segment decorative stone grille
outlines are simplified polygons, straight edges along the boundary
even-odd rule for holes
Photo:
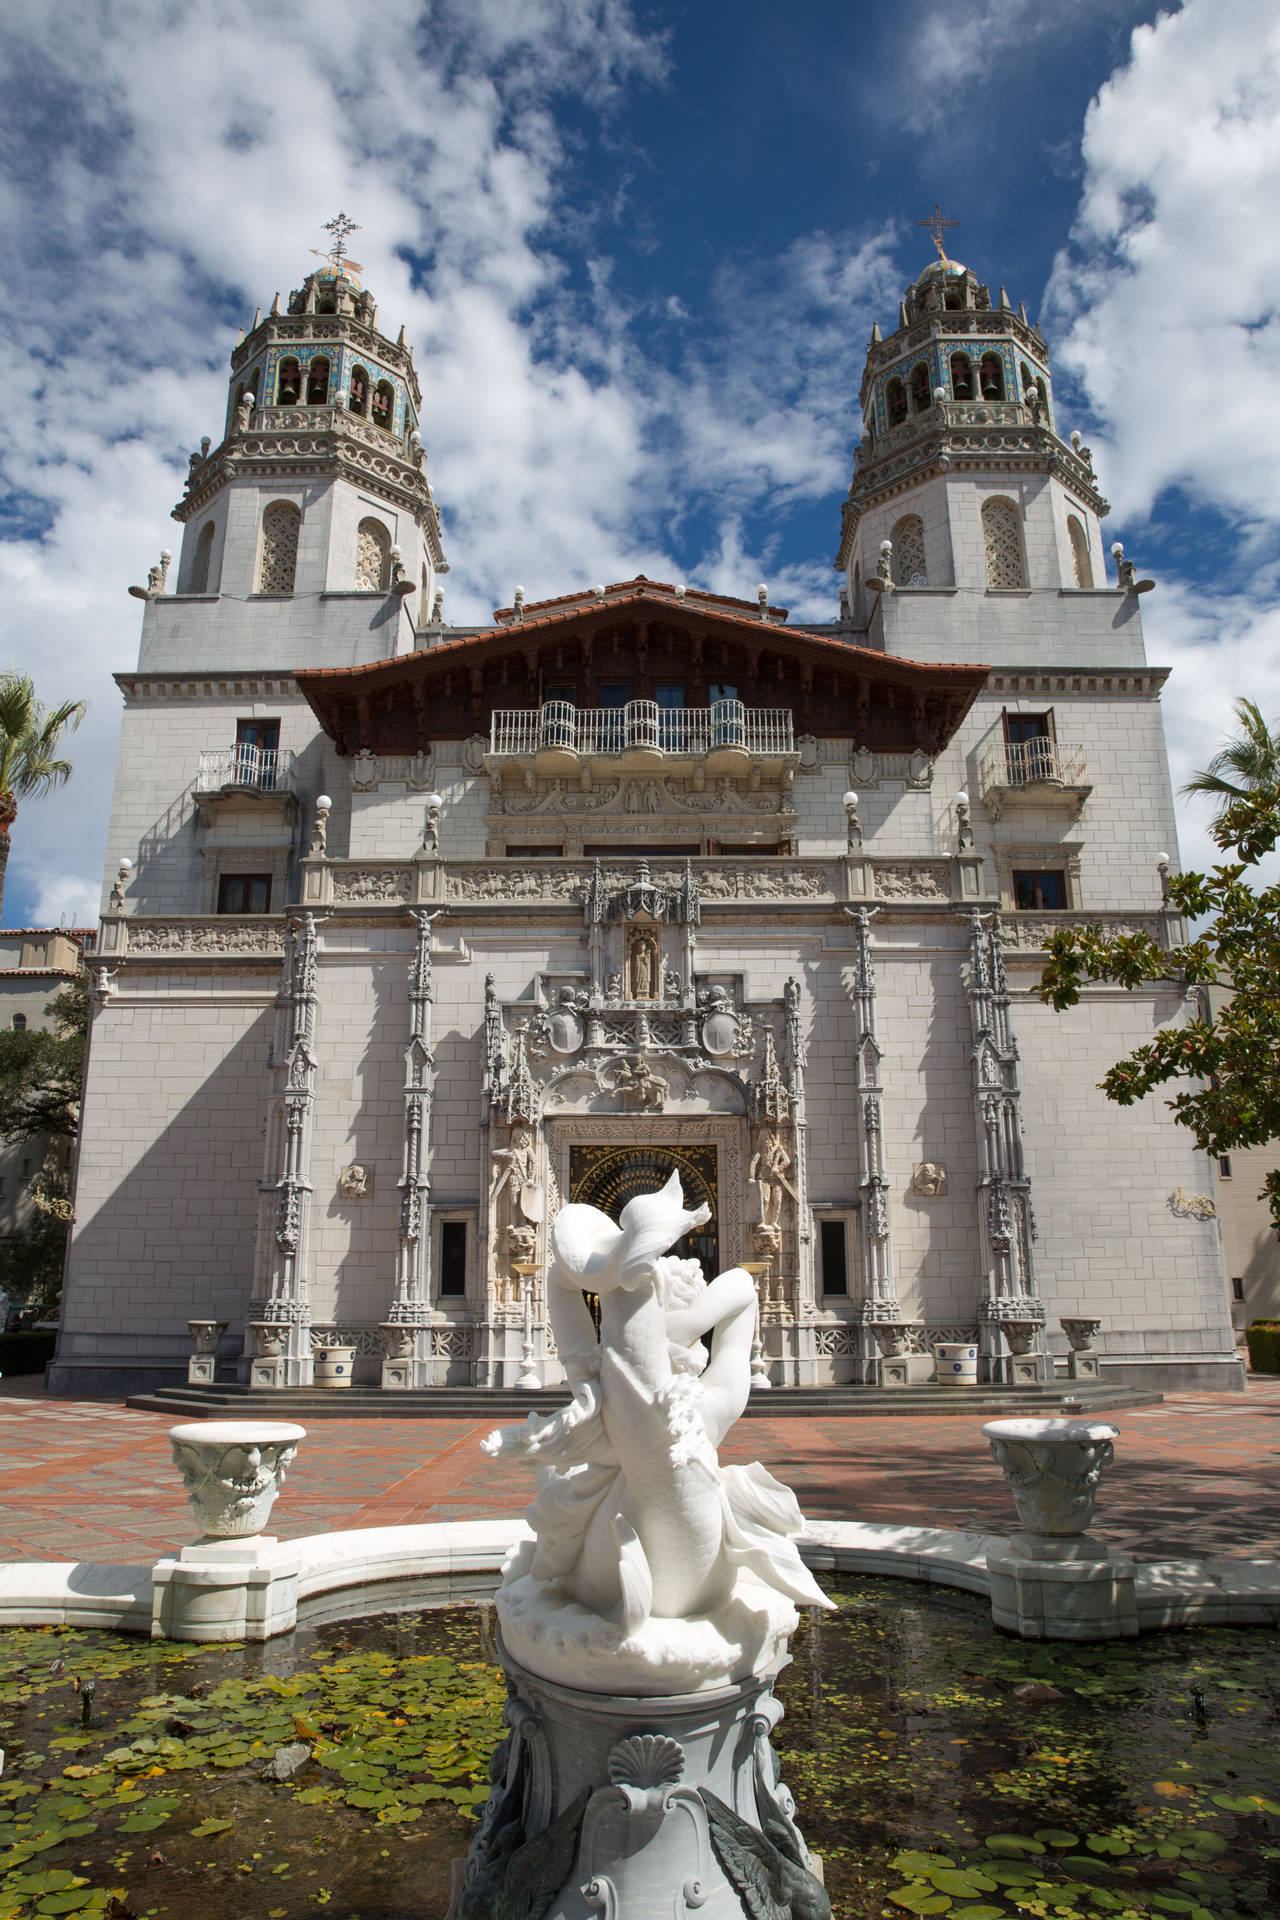
[[[466,1359],[473,1355],[473,1329],[466,1327],[445,1328],[437,1327],[430,1330],[429,1341],[431,1354],[436,1357]]]
[[[920,516],[912,514],[901,518],[893,528],[892,539],[893,580],[896,586],[923,586],[927,584],[923,524]]]
[[[389,585],[390,539],[386,528],[378,520],[367,518],[360,522],[357,534],[356,584],[358,590],[385,591]]]
[[[1019,513],[1013,503],[1005,498],[994,498],[984,502],[982,513],[988,584],[992,588],[1024,588],[1027,584]]]
[[[263,517],[263,535],[258,590],[262,594],[291,595],[294,590],[300,523],[300,510],[288,501],[277,501],[268,506]]]
[[[815,1328],[815,1353],[820,1356],[841,1357],[857,1356],[859,1349],[859,1338],[857,1328],[847,1325],[821,1326]]]

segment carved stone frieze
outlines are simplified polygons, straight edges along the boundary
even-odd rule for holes
[[[921,899],[947,901],[951,896],[949,863],[940,861],[876,863],[873,869],[876,897],[890,899]]]
[[[413,875],[407,867],[334,867],[332,881],[332,897],[335,902],[380,903],[405,903],[413,897]]]
[[[1015,951],[1043,951],[1054,932],[1075,926],[1099,925],[1109,937],[1143,935],[1162,943],[1164,932],[1164,916],[1159,913],[1116,914],[1076,912],[1045,915],[1015,913],[1002,916],[999,927],[999,938],[1005,948]]]
[[[150,920],[135,917],[128,921],[128,952],[132,955],[152,954],[213,956],[242,954],[279,956],[284,949],[285,937],[283,921],[267,916],[256,916],[251,920],[237,920],[225,915],[199,919]]]
[[[724,867],[698,873],[698,887],[704,901],[739,900],[812,900],[834,895],[834,873],[825,863],[788,863],[784,864],[735,868]]]
[[[488,865],[460,871],[453,869],[447,873],[446,888],[448,897],[459,901],[495,903],[546,900],[570,902],[580,898],[585,890],[588,876],[561,863],[547,866],[522,863],[517,867],[501,868]]]

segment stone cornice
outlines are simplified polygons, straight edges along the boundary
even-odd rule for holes
[[[1172,670],[1166,667],[1149,666],[1115,669],[1027,666],[990,668],[986,691],[993,693],[1020,695],[1052,695],[1056,694],[1123,695],[1152,699],[1158,696]]]
[[[292,669],[267,672],[217,672],[195,673],[189,670],[169,672],[118,672],[113,677],[123,693],[126,706],[149,700],[278,698],[287,696],[302,700]]]

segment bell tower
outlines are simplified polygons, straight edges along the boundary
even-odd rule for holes
[[[929,222],[937,255],[907,288],[891,335],[874,326],[860,386],[864,429],[842,518],[841,541],[835,564],[845,576],[854,625],[869,624],[877,591],[927,588],[987,594],[1103,588],[1107,585],[1100,520],[1109,511],[1078,433],[1065,438],[1057,421],[1048,348],[1038,325],[1000,289],[997,301],[973,272],[946,253],[942,232],[950,225],[937,210]]]
[[[246,644],[256,665],[348,665],[355,658],[380,658],[412,650],[439,627],[438,582],[447,567],[421,436],[421,390],[403,326],[394,340],[379,330],[377,308],[345,246],[354,224],[341,215],[327,226],[334,244],[283,307],[279,295],[234,347],[222,438],[191,455],[185,494],[172,514],[185,528],[172,598],[187,602],[191,637],[199,625],[207,665],[235,665]],[[192,601],[216,603],[217,617],[200,621]],[[351,596],[379,595],[371,616]]]

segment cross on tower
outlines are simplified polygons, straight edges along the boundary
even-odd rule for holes
[[[346,247],[347,238],[351,232],[360,230],[359,225],[346,216],[343,210],[335,218],[324,224],[324,230],[332,236],[332,243],[328,253],[320,256],[328,259],[336,273],[341,273],[345,265],[358,272],[360,264],[348,259]]]
[[[929,229],[941,260],[946,261],[948,257],[946,253],[942,237],[945,229],[957,227],[962,223],[958,220],[947,218],[941,215],[940,207],[936,202],[934,214],[930,219],[918,220],[915,224]]]

